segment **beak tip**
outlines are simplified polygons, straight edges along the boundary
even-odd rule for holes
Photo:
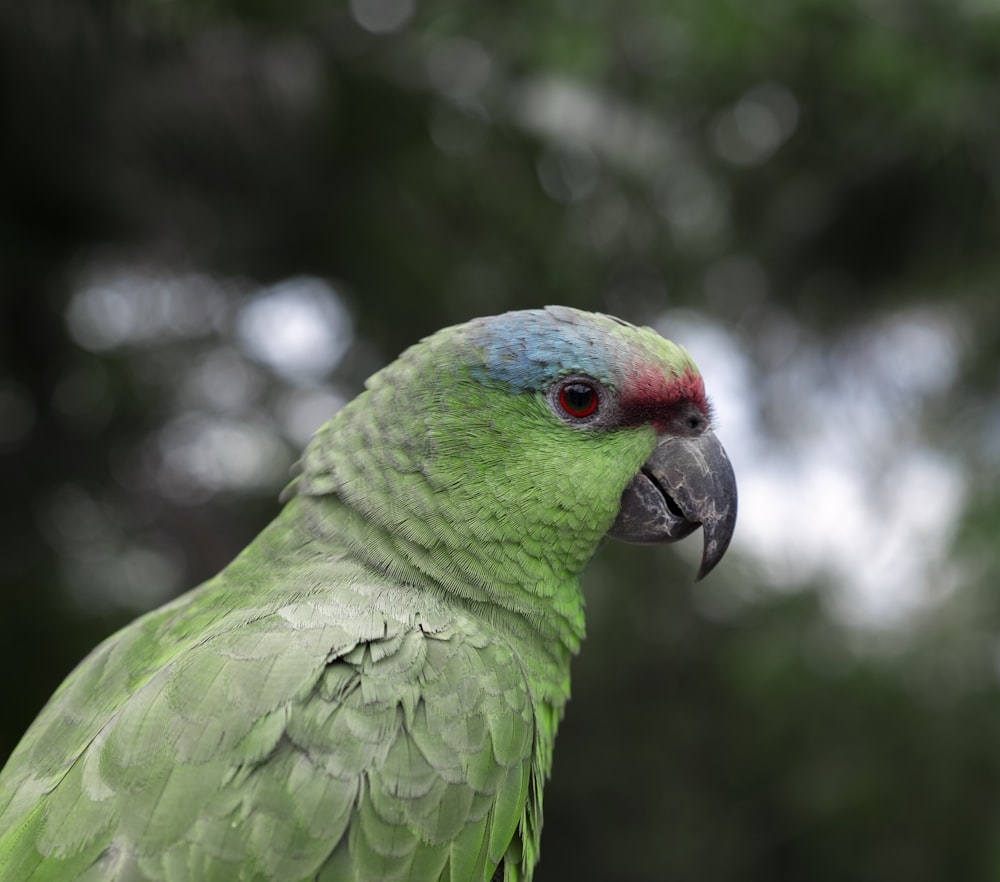
[[[731,494],[727,498],[727,505],[723,519],[702,522],[702,527],[704,535],[704,548],[701,563],[694,581],[700,581],[710,573],[722,559],[728,550],[735,526],[736,516],[736,506],[735,483],[733,481]]]
[[[717,555],[710,558],[703,555],[701,563],[695,577],[695,582],[699,582],[707,576],[715,567],[721,558],[721,555]]]

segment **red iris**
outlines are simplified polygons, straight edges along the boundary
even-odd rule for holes
[[[571,382],[562,387],[559,392],[559,403],[565,411],[573,417],[582,418],[589,416],[595,412],[598,406],[598,396],[596,390],[591,386],[581,382]]]

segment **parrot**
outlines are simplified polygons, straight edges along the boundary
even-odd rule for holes
[[[721,560],[735,529],[737,498],[733,466],[716,434],[702,376],[687,351],[650,328],[569,307],[550,306],[483,317],[440,330],[408,348],[314,434],[295,466],[277,517],[219,574],[107,638],[72,671],[46,704],[0,772],[0,877],[11,882],[531,882],[539,858],[544,786],[551,772],[554,740],[570,695],[570,664],[584,637],[583,570],[605,537],[636,543],[673,542],[703,528],[700,579]]]

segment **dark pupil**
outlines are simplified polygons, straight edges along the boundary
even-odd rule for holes
[[[589,411],[592,408],[595,394],[593,389],[583,384],[572,384],[565,387],[564,394],[564,401],[567,408],[574,413],[581,413]]]

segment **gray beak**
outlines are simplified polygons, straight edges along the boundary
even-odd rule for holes
[[[707,430],[694,438],[669,437],[661,441],[624,491],[618,517],[607,534],[613,538],[636,543],[672,542],[686,537],[701,524],[705,538],[702,561],[696,578],[701,579],[711,571],[724,555],[734,531],[737,511],[737,490],[734,472],[724,449],[712,430]]]

